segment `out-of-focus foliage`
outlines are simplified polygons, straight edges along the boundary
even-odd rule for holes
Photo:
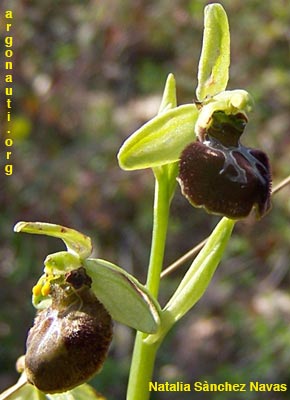
[[[0,321],[0,390],[17,381],[13,363],[24,350],[25,339],[34,314],[30,301],[30,290],[43,267],[39,263],[49,253],[62,249],[56,241],[13,234],[12,228],[17,220],[36,220],[57,223],[75,228],[93,237],[96,256],[112,261],[144,280],[150,245],[153,180],[150,171],[125,173],[118,168],[116,154],[121,144],[128,135],[157,113],[166,76],[170,71],[176,75],[179,104],[191,101],[197,84],[196,74],[201,45],[204,1],[197,0],[155,1],[136,0],[28,1],[5,0],[0,3],[1,21],[1,42],[4,34],[3,10],[12,9],[14,13],[13,25],[14,77],[12,110],[15,140],[13,151],[14,174],[10,177],[1,176],[0,255],[1,298]],[[205,296],[192,313],[176,327],[161,349],[156,369],[155,379],[189,382],[197,380],[244,382],[255,380],[290,384],[289,324],[290,318],[289,273],[290,193],[288,188],[274,196],[272,212],[257,224],[250,218],[238,224],[225,259]],[[244,144],[262,149],[269,154],[275,184],[289,173],[289,109],[290,105],[289,76],[289,14],[287,1],[226,0],[221,2],[227,11],[231,32],[231,63],[229,89],[243,88],[251,93],[256,103],[245,135]],[[173,202],[166,263],[170,263],[211,232],[217,219],[191,207],[178,193]],[[131,348],[131,336],[126,327],[116,325],[114,341],[109,359],[100,375],[92,381],[109,399],[124,398]],[[184,272],[184,268],[162,283],[163,303],[167,300]],[[174,399],[176,394],[154,394],[154,399]],[[231,394],[221,393],[219,399],[232,399]],[[288,394],[276,393],[275,400],[286,398]],[[179,400],[193,398],[180,392]],[[218,399],[217,393],[208,394],[208,399]],[[265,393],[262,399],[272,399],[274,395]],[[2,104],[4,82],[0,79]],[[254,394],[247,393],[247,399],[255,398]],[[196,393],[195,399],[204,398]]]

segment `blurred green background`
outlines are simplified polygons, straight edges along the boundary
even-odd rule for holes
[[[12,131],[15,141],[13,152],[14,173],[10,178],[1,173],[0,213],[0,275],[1,279],[0,340],[0,392],[16,381],[15,361],[24,351],[27,332],[33,321],[34,311],[31,304],[31,289],[42,270],[42,263],[47,254],[63,249],[61,242],[53,239],[13,233],[13,225],[20,220],[52,222],[72,227],[92,236],[94,243],[94,254],[120,265],[144,282],[149,253],[152,218],[153,179],[151,171],[125,172],[119,169],[115,156],[124,139],[157,112],[167,73],[174,72],[177,82],[179,104],[191,102],[195,95],[197,66],[201,45],[204,6],[210,2],[195,0],[156,1],[134,0],[41,0],[5,0],[0,3],[1,18],[1,104],[5,104],[3,71],[4,9],[12,9],[14,13],[12,34],[14,39]],[[290,186],[274,196],[272,212],[257,224],[252,217],[238,223],[224,259],[203,299],[170,333],[159,352],[154,379],[175,381],[241,382],[258,381],[290,384],[290,276],[289,272],[290,212]],[[221,2],[227,11],[231,30],[231,64],[229,89],[244,88],[253,95],[256,105],[243,140],[245,145],[261,148],[268,153],[272,166],[274,185],[288,175],[290,146],[289,131],[290,84],[289,68],[290,13],[288,0],[226,0]],[[190,206],[178,190],[173,202],[165,264],[168,265],[210,233],[218,219]],[[115,324],[115,335],[108,360],[101,373],[91,383],[111,400],[124,399],[134,334],[129,328]],[[290,396],[285,393],[236,393],[182,393],[152,393],[152,400],[189,399],[284,399]],[[160,301],[164,305],[186,270],[186,265],[162,282]],[[1,145],[1,170],[3,163],[3,148],[4,116],[2,112]]]

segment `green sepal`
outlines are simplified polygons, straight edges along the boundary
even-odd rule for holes
[[[221,260],[235,224],[235,221],[224,217],[218,224],[208,239],[205,245],[193,262],[174,294],[165,307],[163,311],[163,318],[173,324],[188,312],[202,296],[207,288],[218,265]]]
[[[160,306],[152,297],[144,286],[137,281],[134,277],[122,269],[107,261],[99,259],[87,259],[84,264],[88,275],[92,278],[92,289],[95,295],[105,307],[114,320],[118,321],[135,329],[147,333],[156,333],[160,322]]]
[[[198,69],[198,85],[196,91],[197,100],[202,101],[206,98],[214,95],[226,89],[229,76],[230,54],[230,37],[228,20],[226,13],[221,4],[215,4],[206,5],[204,12],[204,29],[202,49]]]
[[[145,124],[128,138],[123,144],[118,153],[118,159],[120,167],[125,170],[135,170],[147,168],[152,168],[177,161],[183,149],[191,142],[195,139],[194,131],[194,127],[198,114],[198,110],[194,104],[188,104],[173,108],[162,112]]]
[[[38,222],[26,222],[22,221],[17,223],[14,228],[14,232],[23,232],[27,233],[45,235],[54,237],[62,239],[66,246],[68,251],[79,256],[82,259],[86,258],[91,254],[92,250],[92,246],[91,239],[87,236],[73,229],[65,227],[60,225],[48,223]]]

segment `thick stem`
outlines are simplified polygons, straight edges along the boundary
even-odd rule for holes
[[[170,201],[168,191],[168,183],[167,176],[161,168],[154,171],[156,179],[155,188],[153,223],[153,229],[151,250],[146,287],[156,299],[159,291],[161,269],[162,269],[165,246],[169,212]],[[156,355],[160,342],[150,343],[144,342],[148,335],[141,332],[137,332],[133,354],[127,393],[127,400],[148,400],[150,396],[149,387],[149,383],[152,379]]]

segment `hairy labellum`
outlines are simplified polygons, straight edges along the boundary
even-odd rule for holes
[[[258,218],[262,217],[270,208],[271,175],[269,163],[266,154],[259,150],[248,148],[240,144],[239,139],[243,131],[245,123],[242,115],[232,116],[227,116],[223,113],[218,112],[214,114],[212,126],[203,134],[202,141],[197,141],[189,144],[181,154],[180,163],[179,181],[183,193],[194,206],[203,207],[210,213],[221,214],[233,219],[239,219],[247,216],[254,206]]]
[[[66,282],[62,285],[55,284],[52,288],[52,305],[46,309],[39,312],[35,319],[33,327],[30,329],[27,340],[27,349],[25,357],[25,371],[29,382],[33,384],[40,390],[46,393],[64,392],[86,381],[99,371],[103,364],[112,338],[112,321],[110,316],[88,287],[86,283],[78,290]],[[80,274],[75,275],[69,275],[69,280],[76,282],[76,286],[80,288]],[[89,282],[89,277],[83,273],[85,269],[81,268],[81,275],[86,278],[84,282]]]

